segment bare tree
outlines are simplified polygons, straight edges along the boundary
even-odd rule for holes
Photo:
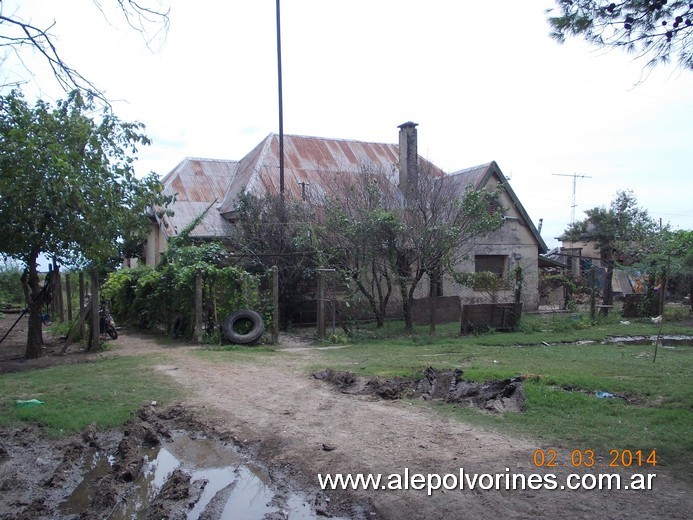
[[[412,304],[419,284],[426,274],[435,282],[447,271],[469,253],[475,239],[501,227],[503,223],[503,209],[500,203],[500,187],[491,190],[480,189],[464,184],[464,177],[439,175],[432,171],[420,171],[402,199],[391,202],[400,222],[395,234],[390,237],[388,245],[388,259],[401,295],[405,325],[408,330],[413,329]]]
[[[337,264],[348,273],[360,292],[366,297],[379,325],[383,322],[387,305],[393,292],[399,290],[406,329],[413,328],[412,304],[421,281],[426,275],[434,282],[468,253],[473,239],[501,226],[503,222],[498,190],[479,190],[464,186],[464,178],[443,175],[440,171],[419,171],[404,191],[395,186],[388,173],[365,165],[358,174],[339,173],[326,183],[325,195],[316,205],[315,215],[320,215],[319,238],[325,250],[332,252],[331,262]]]
[[[240,265],[249,272],[255,274],[264,274],[275,265],[278,269],[279,275],[280,326],[284,329],[289,325],[312,288],[315,277],[316,262],[312,244],[311,227],[312,217],[302,200],[284,200],[276,194],[267,194],[261,197],[247,193],[239,195],[235,212],[235,233],[232,239],[233,245],[240,259]]]
[[[355,174],[343,173],[331,175],[324,180],[319,198],[313,198],[314,213],[319,216],[315,230],[326,263],[339,269],[366,299],[379,327],[383,326],[388,304],[393,291],[393,283],[387,256],[387,238],[392,232],[392,228],[400,224],[390,209],[394,187],[383,171],[370,164],[363,164],[360,172]]]
[[[67,62],[59,51],[52,30],[58,25],[55,20],[46,26],[34,25],[18,6],[12,13],[0,1],[0,47],[14,53],[23,64],[22,56],[25,50],[36,50],[49,66],[55,78],[63,90],[68,92],[76,89],[106,101],[99,88]],[[169,20],[169,9],[163,6],[159,0],[114,0],[118,8],[128,26],[144,35],[148,45],[156,35],[167,31]],[[94,5],[106,16],[102,0],[93,0]]]

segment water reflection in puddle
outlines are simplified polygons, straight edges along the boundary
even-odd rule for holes
[[[197,519],[214,500],[214,512],[209,516],[224,519],[260,519],[268,513],[284,513],[282,517],[294,520],[312,519],[319,518],[304,496],[297,493],[282,494],[280,498],[272,488],[266,474],[217,442],[209,439],[192,439],[182,436],[157,448],[143,450],[145,461],[140,475],[124,500],[120,501],[108,518],[113,520],[138,519],[144,518],[143,511],[157,495],[172,472],[178,468],[191,475],[191,484],[204,479],[207,483],[198,500],[186,517],[191,520]],[[95,492],[94,483],[109,472],[112,462],[103,453],[95,453],[86,463],[84,479],[61,508],[63,514],[78,514],[87,510]]]

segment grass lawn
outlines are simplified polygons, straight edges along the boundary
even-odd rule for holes
[[[425,326],[407,334],[400,323],[392,323],[382,329],[362,328],[350,339],[337,335],[331,342],[348,342],[349,348],[314,351],[318,361],[306,370],[314,371],[328,367],[367,376],[403,376],[418,378],[428,366],[441,369],[462,368],[464,378],[480,381],[517,376],[525,376],[526,412],[496,415],[445,404],[416,403],[421,406],[434,406],[440,413],[487,428],[537,440],[542,445],[569,451],[592,449],[608,461],[610,450],[657,450],[657,464],[671,468],[680,477],[693,482],[690,465],[693,457],[693,346],[659,347],[655,364],[652,344],[600,344],[608,336],[655,336],[660,328],[648,319],[622,323],[618,316],[592,323],[581,315],[552,317],[524,316],[518,332],[478,334],[459,338],[457,325],[441,326],[432,337]],[[166,404],[182,396],[181,391],[171,379],[150,369],[152,364],[162,361],[152,356],[122,356],[83,365],[69,365],[0,376],[0,425],[18,424],[24,421],[40,423],[56,435],[75,432],[94,422],[101,428],[115,427],[125,422],[133,411],[152,400]],[[236,346],[194,351],[190,354],[216,362],[264,364],[287,354],[266,347],[240,347]],[[678,321],[666,317],[663,333],[693,336],[690,318]],[[15,400],[39,399],[46,404],[28,408],[15,407]],[[618,397],[601,399],[594,394],[600,390]],[[595,343],[573,344],[576,340],[591,340]]]
[[[77,432],[94,422],[101,428],[118,427],[129,419],[132,412],[153,400],[166,405],[181,394],[171,380],[151,369],[151,365],[157,362],[157,358],[142,356],[126,356],[106,359],[86,364],[64,365],[44,369],[5,374],[0,377],[0,426],[14,425],[23,421],[44,425],[50,433],[57,436]],[[45,404],[25,408],[15,406],[15,401],[37,399]]]
[[[593,324],[584,318],[575,316],[547,317],[527,316],[519,332],[457,337],[453,326],[439,327],[438,334],[429,337],[424,328],[405,336],[399,323],[382,330],[362,330],[349,348],[323,351],[321,363],[312,369],[330,368],[350,371],[359,375],[391,377],[396,376],[419,377],[425,368],[462,368],[464,378],[481,381],[518,376],[525,376],[526,411],[520,414],[508,413],[501,416],[445,404],[435,405],[443,413],[474,424],[531,438],[569,451],[591,449],[607,459],[611,450],[657,450],[657,464],[670,467],[680,476],[691,481],[690,466],[693,454],[693,387],[690,382],[693,371],[693,346],[658,347],[657,362],[653,363],[654,345],[599,344],[571,344],[578,340],[600,341],[610,336],[656,335],[660,327],[649,320],[632,320],[626,325],[615,317]],[[693,335],[693,327],[666,321],[663,333]],[[615,394],[616,398],[596,398],[598,390]]]

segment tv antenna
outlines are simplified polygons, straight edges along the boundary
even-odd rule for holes
[[[575,209],[577,205],[576,202],[576,182],[577,178],[591,178],[591,176],[583,175],[579,175],[575,173],[573,174],[551,174],[555,176],[573,177],[572,192],[571,219],[571,226],[575,221]]]

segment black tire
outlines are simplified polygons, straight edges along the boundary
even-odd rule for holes
[[[116,329],[112,327],[108,327],[107,330],[107,334],[114,340],[118,338],[118,333]]]
[[[234,343],[241,344],[251,344],[257,342],[262,336],[264,332],[264,323],[260,314],[254,311],[246,309],[242,309],[233,313],[226,318],[222,325],[222,329],[226,338]],[[237,323],[248,319],[251,323],[251,329],[246,333],[240,333],[235,330]]]

